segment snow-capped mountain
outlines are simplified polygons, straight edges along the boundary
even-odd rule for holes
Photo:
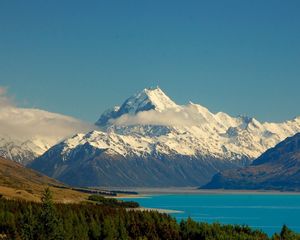
[[[13,160],[20,163],[25,164],[31,161],[44,153],[51,145],[50,146],[46,144],[45,145],[41,145],[38,143],[28,140],[22,141],[18,139],[10,139],[10,137],[5,136],[7,137],[1,137],[0,142],[0,156],[4,157],[5,158]]]
[[[10,106],[1,106],[0,111],[0,156],[16,161],[23,164],[27,164],[37,157],[41,155],[51,147],[60,141],[80,131],[86,132],[90,130],[89,125],[82,122],[71,117],[66,116],[37,109],[20,108],[8,105]]]
[[[300,191],[300,133],[297,134],[282,141],[273,148],[269,149],[258,158],[252,162],[252,164],[243,168],[231,170],[223,171],[216,174],[209,183],[202,187],[207,189],[264,189],[286,191]]]
[[[129,98],[123,103],[121,107],[117,106],[104,112],[96,123],[96,125],[100,126],[104,126],[109,125],[111,121],[120,117],[126,114],[134,115],[140,112],[152,110],[159,111],[157,112],[162,112],[168,109],[179,109],[179,106],[174,103],[161,89],[157,87],[156,89],[145,89],[141,92]]]
[[[215,114],[211,113],[208,109],[200,105],[192,103],[182,106],[177,105],[168,97],[164,94],[160,88],[146,89],[125,101],[121,107],[116,106],[112,111],[105,112],[96,123],[104,131],[109,134],[114,133],[120,134],[120,136],[130,136],[137,139],[145,145],[148,152],[156,143],[160,143],[165,146],[160,150],[168,152],[168,148],[179,154],[194,155],[204,155],[233,160],[247,158],[254,159],[267,149],[284,139],[300,131],[300,117],[294,119],[283,123],[261,123],[254,118],[244,116],[236,117],[232,117],[225,113],[221,112]],[[135,149],[136,145],[134,141],[130,146]]]
[[[285,138],[300,131],[300,117],[283,123],[261,123],[253,118],[243,116],[237,117],[232,117],[225,113],[213,113],[203,106],[192,103],[185,105],[178,105],[174,102],[159,88],[145,89],[141,92],[127,99],[123,104],[103,113],[95,124],[102,130],[91,132],[87,134],[78,134],[53,147],[32,163],[32,167],[58,179],[74,185],[113,185],[118,186],[122,185],[141,186],[177,186],[200,185],[206,183],[214,173],[224,169],[245,165],[267,149],[273,146]]]

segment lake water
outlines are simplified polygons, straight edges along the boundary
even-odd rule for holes
[[[143,207],[167,209],[182,211],[182,213],[171,213],[177,220],[185,219],[190,216],[193,219],[200,222],[209,222],[207,223],[217,222],[227,224],[246,224],[254,228],[261,229],[265,232],[270,235],[276,232],[280,232],[282,225],[286,224],[295,231],[300,232],[300,195],[293,194],[289,195],[281,194],[190,194],[186,195],[180,194],[161,194],[157,195],[153,195],[145,198],[137,198],[129,199],[137,202]]]

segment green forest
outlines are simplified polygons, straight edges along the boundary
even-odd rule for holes
[[[91,201],[80,204],[70,204],[54,203],[52,199],[52,194],[49,189],[45,189],[40,203],[17,200],[7,200],[0,196],[0,240],[6,239],[43,240],[78,239],[82,240],[89,239],[154,239],[174,240],[187,239],[206,239],[210,240],[217,239],[224,240],[237,239],[241,240],[262,239],[276,239],[281,240],[300,239],[300,236],[293,232],[288,227],[283,226],[281,232],[269,238],[266,234],[261,231],[252,229],[247,226],[214,224],[200,223],[189,219],[178,222],[172,217],[167,214],[163,214],[156,211],[142,211],[134,209],[139,206],[131,202],[127,205],[123,204],[116,200],[107,200],[100,196],[89,197]]]

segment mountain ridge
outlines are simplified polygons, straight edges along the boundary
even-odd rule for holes
[[[30,166],[45,173],[73,184],[73,179],[79,169],[87,167],[97,181],[92,180],[90,176],[82,176],[81,183],[86,186],[90,185],[109,184],[112,178],[105,173],[115,169],[111,174],[120,180],[119,184],[128,182],[132,185],[148,186],[147,182],[157,185],[168,182],[168,185],[193,186],[199,183],[203,184],[209,181],[210,177],[218,171],[230,168],[235,168],[246,165],[267,149],[272,147],[286,137],[294,134],[300,130],[300,118],[280,123],[261,123],[254,118],[244,116],[235,118],[225,113],[212,113],[206,108],[198,104],[190,103],[186,105],[178,105],[174,102],[159,88],[146,89],[125,100],[121,107],[115,107],[112,112],[108,111],[101,115],[96,123],[99,129],[85,134],[78,134],[56,145],[40,157],[35,160]],[[173,165],[177,167],[170,176],[174,181],[163,178],[168,175],[168,169]],[[146,168],[145,177],[141,176],[139,172],[142,168]],[[79,157],[83,161],[78,161]],[[190,172],[190,178],[187,168]]]
[[[67,116],[38,109],[26,108],[21,108],[14,106],[5,106],[0,108],[0,156],[7,158],[26,165],[34,159],[41,155],[51,147],[66,138],[71,136],[79,131],[87,131],[92,128],[87,124],[72,117]]]
[[[232,171],[229,170],[221,172],[213,176],[212,180],[201,188],[207,189],[215,189],[219,188],[230,189],[267,189],[289,191],[300,191],[300,133],[298,133],[293,136],[287,138],[283,141],[279,143],[274,147],[269,149],[254,161],[250,166]]]

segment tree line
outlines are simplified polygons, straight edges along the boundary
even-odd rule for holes
[[[88,197],[88,200],[95,202],[97,204],[101,204],[106,206],[115,207],[132,208],[138,208],[139,206],[140,205],[136,202],[132,201],[123,201],[116,199],[112,198],[108,198],[98,195],[93,194]]]
[[[263,240],[267,239],[280,240],[300,239],[299,235],[293,232],[285,226],[283,226],[281,233],[275,235],[270,238],[260,230],[254,230],[247,226],[199,223],[189,218],[178,223],[175,219],[167,214],[160,213],[155,211],[139,211],[125,208],[124,206],[117,206],[108,201],[108,205],[103,201],[99,204],[84,203],[78,204],[68,204],[54,203],[52,199],[52,195],[49,189],[46,189],[42,197],[42,203],[37,203],[18,200],[8,200],[0,197],[0,240],[14,239],[35,240],[72,240],[79,239],[81,240],[90,239],[94,240],[99,239],[138,239],[142,240],[151,239],[178,240],[189,239],[226,240],[230,239],[249,240]],[[101,201],[103,198],[91,197]]]

